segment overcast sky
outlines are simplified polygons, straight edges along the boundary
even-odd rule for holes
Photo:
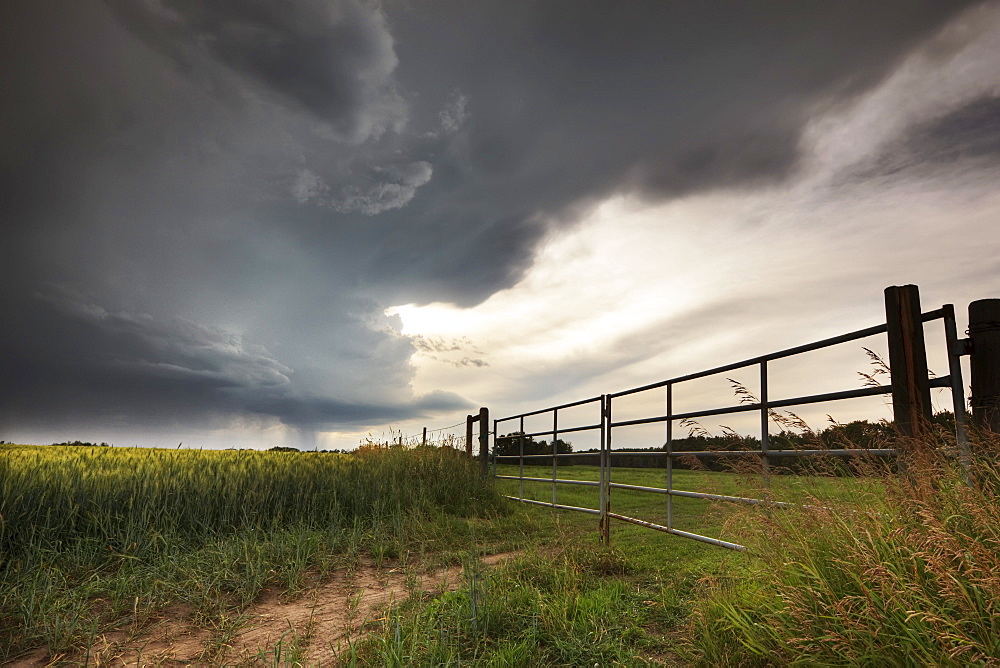
[[[432,2],[119,0],[97,1],[13,0],[0,4],[0,207],[3,222],[0,348],[0,440],[41,443],[79,439],[124,445],[214,447],[354,447],[365,434],[451,425],[483,404],[500,416],[639,385],[879,323],[885,286],[916,283],[926,309],[955,302],[963,329],[967,302],[1000,294],[1000,3],[945,0],[698,2]],[[770,395],[856,388],[869,362],[859,344],[776,376]],[[821,410],[843,420],[874,414],[868,404]]]

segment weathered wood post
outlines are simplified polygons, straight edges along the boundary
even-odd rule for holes
[[[427,428],[423,426],[422,437],[422,446],[426,448],[427,442]]]
[[[904,436],[917,437],[925,433],[929,428],[931,416],[931,401],[918,288],[914,285],[892,286],[885,289],[885,301],[894,422],[898,431]]]
[[[472,458],[472,453],[473,427],[473,422],[478,419],[479,416],[467,415],[466,432],[466,453],[467,457]]]
[[[969,303],[969,335],[972,340],[972,353],[970,357],[971,385],[971,403],[974,423],[979,429],[1000,434],[1000,299],[984,299]]]
[[[489,452],[489,409],[481,406],[478,418],[480,427],[479,442],[480,440],[480,468],[482,476],[486,476],[488,472]]]

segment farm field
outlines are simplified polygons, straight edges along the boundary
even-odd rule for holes
[[[480,519],[500,516],[497,495],[477,476],[475,466],[448,449],[378,450],[352,455],[241,451],[208,451],[0,445],[0,582],[0,661],[11,661],[33,650],[42,663],[61,658],[74,662],[111,630],[141,637],[143,628],[160,619],[169,606],[179,606],[190,627],[208,631],[198,660],[226,661],[227,640],[246,626],[245,612],[263,597],[293,598],[345,572],[383,572],[392,564],[416,568],[415,575],[460,564],[469,552],[469,533]],[[483,547],[500,553],[523,543],[498,520],[478,535]],[[416,556],[426,545],[434,546],[434,557],[423,564]]]
[[[490,483],[480,480],[476,466],[447,449],[380,450],[354,455],[237,451],[203,451],[0,445],[0,538],[3,544],[0,661],[32,665],[184,660],[208,664],[328,664],[338,660],[379,666],[387,657],[378,632],[391,602],[459,590],[501,568],[575,569],[565,558],[607,561],[614,576],[625,554],[598,546],[595,518],[504,501]],[[732,558],[716,549],[623,525],[614,535],[638,549],[627,559],[650,559],[651,572],[700,573]],[[621,471],[622,477],[645,485],[650,471]],[[637,649],[627,642],[620,656],[634,658]],[[662,575],[654,575],[648,586],[662,587]],[[559,595],[573,596],[573,586]]]
[[[992,458],[981,459],[974,486],[960,485],[951,460],[927,455],[908,463],[908,475],[866,479],[773,476],[767,485],[756,475],[675,470],[675,488],[808,502],[811,507],[785,510],[675,499],[675,526],[747,544],[748,553],[735,552],[619,522],[612,525],[611,546],[600,545],[597,516],[507,501],[500,494],[518,495],[516,480],[482,481],[476,465],[446,448],[380,449],[350,455],[238,451],[215,452],[71,447],[0,446],[2,569],[0,573],[0,663],[7,665],[611,665],[737,665],[806,663],[862,665],[914,656],[921,665],[987,663],[1000,655],[998,613],[997,472]],[[614,511],[663,523],[664,496],[612,490]],[[613,481],[663,487],[663,469],[613,469]],[[558,503],[596,507],[597,488],[559,486]],[[596,467],[560,467],[559,478],[597,480]],[[552,483],[525,483],[525,497],[551,502]],[[526,467],[526,475],[551,476],[551,468]]]

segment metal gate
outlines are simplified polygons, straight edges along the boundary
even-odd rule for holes
[[[768,435],[771,410],[869,396],[892,394],[895,425],[905,435],[918,435],[923,421],[930,417],[930,388],[950,388],[955,419],[959,458],[964,466],[969,461],[964,388],[959,357],[969,351],[965,340],[958,340],[954,307],[949,305],[921,314],[916,286],[900,286],[886,289],[887,323],[788,349],[635,388],[494,420],[493,433],[498,439],[502,425],[517,422],[518,455],[494,456],[494,462],[515,460],[518,464],[518,476],[495,474],[496,479],[519,480],[518,496],[506,496],[515,501],[599,516],[602,541],[609,542],[612,519],[735,550],[745,549],[742,545],[674,528],[673,498],[683,497],[748,504],[794,505],[785,502],[676,489],[673,481],[675,460],[680,457],[759,456],[762,474],[766,476],[772,463],[784,457],[832,456],[841,458],[895,455],[894,449],[843,449],[783,450],[771,448]],[[892,384],[787,398],[771,398],[768,393],[768,362],[878,335],[887,334]],[[750,450],[701,451],[677,451],[673,449],[675,423],[686,419],[759,411],[761,431],[760,449]],[[751,402],[706,410],[673,412],[675,393],[689,381],[752,367],[759,369],[760,395]],[[556,451],[559,435],[598,431],[601,439],[598,453],[599,481],[559,479],[558,460],[565,457],[580,457],[580,453],[562,454]],[[615,483],[612,479],[612,459],[624,455],[665,458],[666,483],[664,488]],[[665,519],[660,524],[609,511],[611,492],[616,489],[666,496]],[[665,447],[661,452],[613,450],[615,430],[624,427],[661,422],[665,428]],[[664,413],[641,418],[616,421],[614,415],[615,401],[630,395],[661,388],[663,392]],[[950,374],[932,379],[928,376],[922,323],[942,320]],[[599,487],[598,508],[559,504],[557,491],[560,485],[579,485]],[[593,405],[593,422],[582,426],[560,427],[559,412]],[[552,458],[552,478],[525,477],[525,461],[532,458]],[[552,501],[548,502],[524,498],[524,482],[552,483]],[[524,440],[536,436],[552,436],[552,453],[524,454]],[[551,413],[552,428],[525,434],[525,418]]]

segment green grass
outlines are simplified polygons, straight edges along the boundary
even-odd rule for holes
[[[674,471],[674,488],[803,503],[799,509],[733,505],[677,497],[674,502],[675,527],[745,544],[748,552],[735,552],[615,521],[609,546],[600,545],[597,516],[506,501],[497,492],[517,496],[517,481],[483,482],[474,464],[443,449],[385,450],[358,456],[8,447],[0,460],[2,562],[0,604],[0,661],[45,644],[52,654],[83,646],[109,626],[141,628],[146,618],[169,602],[188,602],[199,624],[222,629],[271,585],[295,593],[365,554],[383,564],[466,565],[462,587],[437,597],[413,597],[367,628],[372,634],[350,645],[342,659],[349,665],[992,665],[1000,658],[1000,439],[983,437],[977,442],[972,485],[965,485],[952,457],[955,444],[941,434],[922,442],[905,441],[904,475],[868,468],[869,477],[772,475],[766,482],[750,468],[739,472]],[[661,524],[666,522],[665,496],[613,489],[611,510]],[[301,640],[292,633],[258,657],[264,663],[293,665],[302,652]],[[665,485],[664,469],[612,469],[612,481],[654,487]],[[559,485],[556,499],[560,504],[597,508],[598,488]],[[551,502],[552,483],[525,483],[525,497]],[[597,480],[597,468],[560,467],[559,478]],[[518,554],[494,567],[481,566],[476,555],[513,550]],[[527,467],[526,476],[551,477],[551,468]]]
[[[673,489],[678,490],[814,505],[818,499],[825,499],[824,503],[851,499],[857,495],[875,493],[880,487],[872,478],[786,475],[773,475],[767,481],[756,470],[741,472],[718,472],[679,470],[673,471]],[[732,505],[685,497],[674,497],[672,504],[673,528],[739,543],[744,529],[732,516]],[[667,502],[666,495],[640,491],[611,489],[610,505],[612,512],[663,525],[667,525]],[[657,488],[666,488],[666,470],[651,468],[613,468],[611,482]],[[597,487],[559,484],[555,486],[557,504],[597,509],[599,505],[599,491]],[[558,468],[558,479],[598,481],[599,468],[587,466],[573,466]],[[524,498],[552,503],[552,482],[524,482]],[[622,534],[630,539],[636,535],[644,535],[648,529],[617,521],[611,525],[613,535]],[[497,488],[501,493],[516,497],[520,494],[519,481],[499,480]],[[524,477],[552,478],[552,467],[524,467]],[[517,466],[502,465],[496,470],[499,475],[518,476]],[[597,517],[584,514],[597,526]]]
[[[481,480],[473,463],[446,449],[387,450],[351,455],[241,451],[200,451],[4,445],[0,453],[0,661],[43,644],[54,655],[81,647],[108,625],[141,625],[154,611],[172,602],[186,602],[196,610],[196,620],[209,625],[249,605],[265,587],[276,585],[294,592],[312,578],[322,578],[338,565],[368,553],[378,564],[433,543],[445,556],[465,550],[474,519],[497,514],[502,505],[490,485]],[[514,539],[517,533],[506,530],[500,543]]]
[[[902,440],[904,473],[883,478],[880,493],[858,496],[853,503],[830,503],[831,510],[812,507],[783,513],[760,508],[745,512],[748,544],[756,557],[753,578],[716,587],[699,600],[691,618],[691,646],[704,663],[738,665],[795,664],[818,665],[995,665],[1000,657],[1000,439],[995,435],[981,436],[974,445],[975,459],[969,473],[973,483],[965,485],[963,472],[956,464],[952,439],[941,434],[920,441]]]
[[[366,666],[449,665],[513,666],[524,665],[645,665],[665,662],[682,666],[691,655],[680,636],[704,581],[716,581],[726,573],[734,576],[745,571],[749,563],[745,555],[624,523],[613,524],[611,547],[600,545],[597,516],[565,510],[555,510],[509,501],[512,515],[534,521],[534,545],[516,558],[487,570],[470,563],[463,588],[434,599],[408,601],[385,619],[376,634],[353,649],[349,663]],[[681,498],[675,517],[710,534],[725,533],[726,514],[709,502]],[[663,521],[664,496],[613,490],[613,504],[617,511]],[[729,493],[747,489],[750,478],[686,471],[675,474],[675,484]],[[597,488],[566,485],[557,489],[557,500],[560,504],[597,508]],[[649,486],[663,486],[664,470],[614,469],[613,481]],[[558,470],[561,479],[597,480],[598,469],[579,465]],[[551,483],[526,483],[525,497],[551,502]],[[500,492],[517,496],[517,481],[497,481]],[[535,477],[551,476],[551,469],[531,466],[524,475]],[[516,467],[500,467],[499,474],[516,474]]]
[[[864,462],[868,478],[772,476],[769,483],[749,475],[678,471],[673,478],[676,488],[803,502],[799,509],[710,503],[678,498],[674,520],[704,534],[736,538],[750,549],[739,554],[626,524],[613,524],[611,547],[598,544],[596,517],[535,507],[555,527],[554,552],[532,552],[488,572],[471,574],[464,589],[432,601],[412,601],[386,618],[380,633],[356,649],[351,659],[356,665],[703,665],[707,666],[824,665],[854,666],[995,665],[1000,657],[1000,445],[997,436],[980,437],[969,485],[955,463],[953,439],[941,432],[919,442],[902,438],[895,444],[905,450],[901,475]],[[663,523],[664,508],[649,505],[664,497],[613,491],[612,509]],[[649,486],[663,486],[663,470],[614,469],[613,480]],[[596,508],[597,491],[586,487],[559,486],[557,500],[563,504]],[[525,497],[551,502],[552,483],[526,483]],[[564,467],[558,477],[595,480],[598,470],[585,467]],[[551,477],[551,469],[531,467],[525,475]],[[501,491],[516,495],[518,482],[504,480]]]

